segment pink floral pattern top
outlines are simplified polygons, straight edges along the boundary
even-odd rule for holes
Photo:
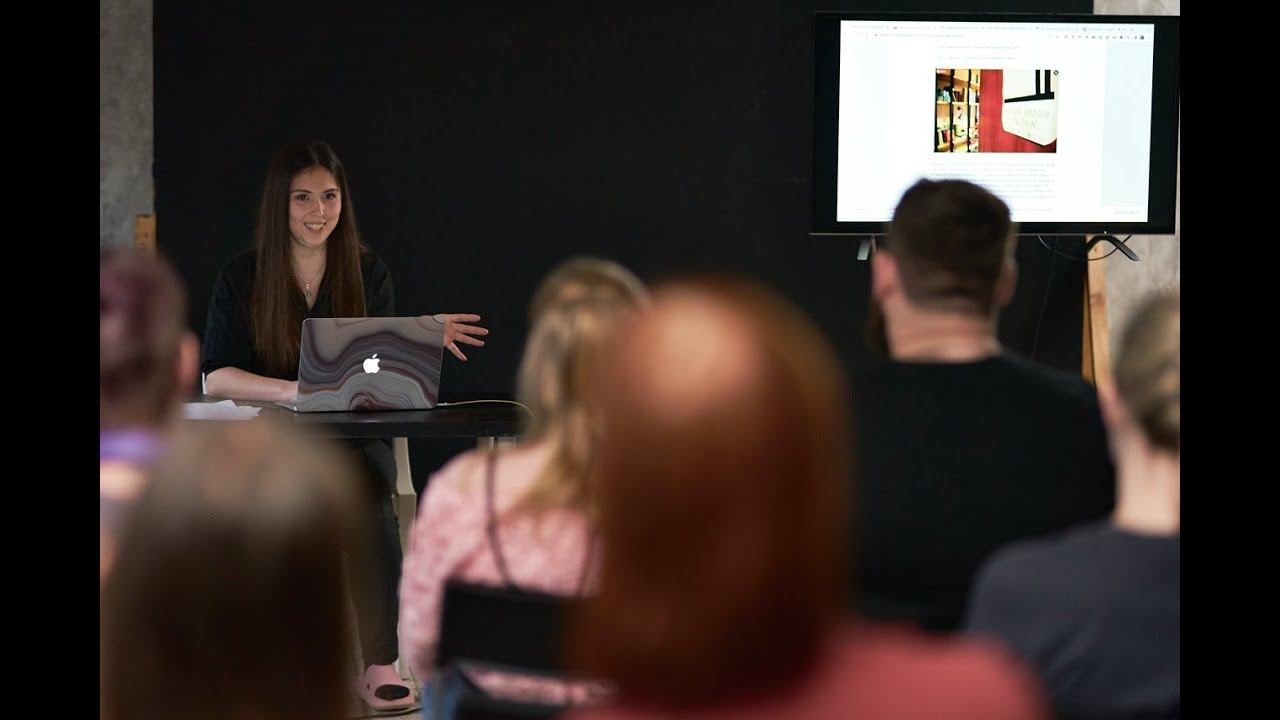
[[[457,456],[430,478],[411,533],[410,545],[404,561],[400,589],[402,639],[412,671],[420,683],[426,683],[434,674],[433,660],[438,639],[443,587],[451,577],[471,583],[502,586],[502,578],[488,538],[485,490],[486,454],[474,451]],[[499,543],[510,577],[521,589],[568,596],[576,594],[586,570],[585,589],[589,593],[596,587],[600,552],[587,553],[592,540],[585,517],[577,511],[556,509],[537,513],[512,509],[549,462],[550,446],[535,445],[501,450],[495,463],[494,503],[498,518]],[[566,683],[550,679],[469,668],[468,677],[496,697],[540,702],[579,703],[598,698],[603,689],[593,683]]]

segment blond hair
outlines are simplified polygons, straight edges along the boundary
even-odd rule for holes
[[[1165,291],[1152,295],[1143,301],[1130,320],[1123,335],[1114,374],[1118,392],[1122,401],[1153,445],[1174,452],[1180,452],[1180,297],[1175,291]]]
[[[533,419],[526,436],[531,442],[548,441],[553,447],[549,463],[521,500],[520,505],[535,510],[556,507],[570,507],[595,518],[595,492],[589,487],[587,470],[592,439],[592,419],[584,400],[587,369],[594,354],[603,345],[621,314],[648,304],[648,291],[634,274],[615,262],[593,258],[573,258],[556,266],[535,291],[530,308],[531,329],[517,377],[517,397],[532,410]]]

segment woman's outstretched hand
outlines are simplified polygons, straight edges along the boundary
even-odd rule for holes
[[[480,315],[463,313],[459,314],[448,314],[443,313],[434,315],[436,319],[445,322],[444,345],[459,360],[466,361],[468,357],[458,348],[458,342],[478,347],[482,347],[486,344],[476,336],[485,336],[490,332],[486,328],[475,325],[465,324],[481,320]]]

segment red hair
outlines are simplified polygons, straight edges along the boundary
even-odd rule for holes
[[[806,670],[846,604],[847,420],[844,383],[833,352],[816,327],[797,309],[769,291],[740,282],[720,280],[670,286],[655,294],[654,309],[625,325],[598,365],[595,394],[604,428],[595,469],[601,494],[601,534],[605,550],[599,595],[590,602],[574,628],[572,655],[582,671],[617,682],[623,701],[678,704],[713,700],[745,686],[759,688],[793,679]]]

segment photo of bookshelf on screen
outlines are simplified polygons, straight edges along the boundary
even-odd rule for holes
[[[936,107],[934,149],[937,153],[1057,153],[1058,71],[1042,69],[988,69],[946,68],[936,70],[934,94]]]

